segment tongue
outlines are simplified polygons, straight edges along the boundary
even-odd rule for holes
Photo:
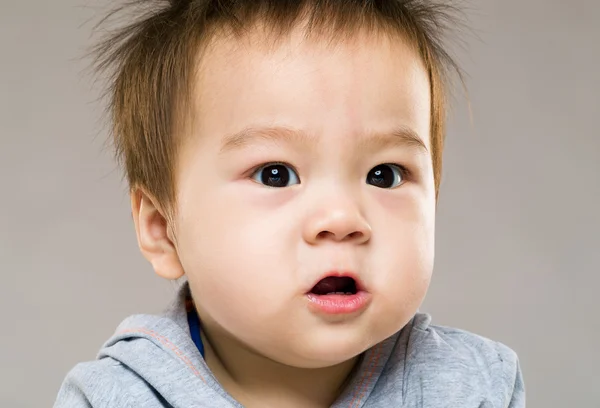
[[[312,292],[319,295],[323,295],[333,293],[346,292],[343,290],[353,283],[352,278],[344,277],[328,277],[323,279],[316,284],[312,290]]]

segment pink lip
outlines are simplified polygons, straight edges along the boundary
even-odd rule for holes
[[[357,313],[366,308],[371,303],[371,294],[366,291],[364,285],[354,273],[350,272],[341,272],[333,271],[323,275],[317,280],[314,283],[306,294],[309,304],[309,309],[315,312],[332,315],[339,315]],[[354,279],[356,285],[357,293],[349,295],[339,295],[333,294],[323,295],[319,295],[309,292],[318,282],[327,277],[349,277]]]
[[[315,312],[333,315],[350,314],[358,312],[365,309],[371,301],[371,296],[368,292],[360,291],[352,295],[317,295],[310,293],[306,295],[309,301],[309,309]]]

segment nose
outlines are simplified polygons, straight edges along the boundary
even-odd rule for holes
[[[355,244],[363,244],[368,242],[371,237],[371,227],[357,206],[348,200],[343,201],[338,199],[320,208],[311,215],[305,224],[303,233],[305,241],[313,246],[323,242],[347,242]]]

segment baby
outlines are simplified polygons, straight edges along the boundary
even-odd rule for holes
[[[125,320],[101,350],[97,361],[79,364],[67,375],[54,407],[68,407],[249,407],[407,407],[516,408],[525,406],[524,386],[516,354],[504,345],[461,330],[432,325],[430,316],[417,312],[429,287],[434,261],[434,226],[445,130],[445,98],[449,71],[458,69],[442,45],[443,28],[454,24],[452,6],[424,0],[173,0],[169,2],[137,0],[137,5],[148,8],[141,18],[105,39],[96,49],[98,69],[111,71],[109,90],[114,143],[130,184],[132,212],[140,250],[158,275],[181,284],[176,299],[163,316],[137,315]]]

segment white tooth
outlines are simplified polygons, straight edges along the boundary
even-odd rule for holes
[[[347,292],[344,294],[348,295],[352,295],[352,293],[351,292]]]

